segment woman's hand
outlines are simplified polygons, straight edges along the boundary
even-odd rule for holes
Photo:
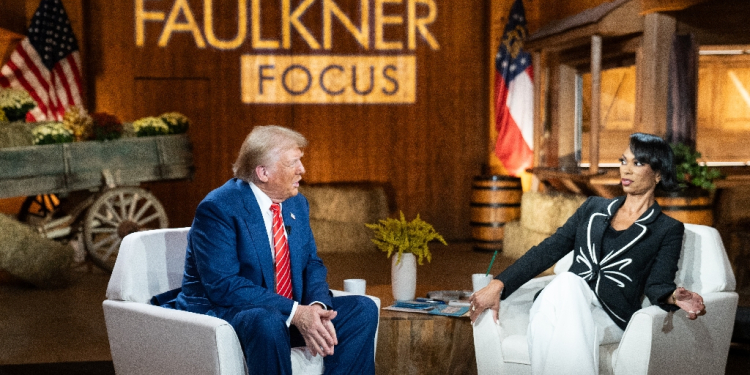
[[[673,303],[688,313],[687,317],[691,320],[695,320],[699,316],[703,315],[706,313],[702,298],[699,294],[690,291],[682,287],[678,287],[674,292],[672,296],[673,300]]]
[[[500,298],[504,285],[502,281],[495,279],[493,279],[487,286],[472,294],[470,298],[471,308],[470,306],[471,315],[470,313],[471,322],[474,323],[478,317],[484,310],[489,309],[493,311],[492,316],[495,322],[497,322],[500,305]]]

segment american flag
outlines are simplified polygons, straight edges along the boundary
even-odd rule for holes
[[[0,86],[26,89],[38,105],[27,114],[27,121],[62,120],[66,108],[73,105],[82,105],[82,82],[80,68],[81,64],[77,41],[73,33],[68,16],[60,0],[42,0],[33,17],[26,37],[16,47],[9,60],[0,70]]]
[[[525,14],[522,0],[515,0],[510,12],[508,19],[495,61],[495,124],[498,134],[495,149],[495,153],[509,174],[518,176],[533,164],[533,68],[530,54],[522,49],[527,33]]]

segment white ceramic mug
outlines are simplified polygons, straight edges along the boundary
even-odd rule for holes
[[[361,295],[365,295],[366,285],[366,279],[345,279],[344,282],[344,291],[350,293]]]
[[[472,280],[473,292],[476,292],[481,289],[485,287],[490,283],[494,276],[490,274],[485,275],[484,273],[477,273],[472,275]]]

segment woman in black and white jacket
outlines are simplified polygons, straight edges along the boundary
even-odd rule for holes
[[[657,185],[667,191],[676,188],[673,153],[666,141],[654,135],[635,133],[630,136],[630,144],[621,157],[620,176],[625,196],[612,199],[591,196],[556,233],[531,249],[484,288],[471,297],[472,322],[486,309],[491,309],[496,320],[501,301],[529,280],[550,267],[573,249],[574,261],[568,272],[558,276],[540,292],[531,309],[528,333],[529,349],[533,374],[598,374],[599,345],[619,341],[630,318],[641,306],[641,298],[645,295],[651,303],[669,311],[684,309],[692,320],[705,313],[702,296],[682,288],[677,288],[674,281],[681,249],[684,227],[682,223],[663,214],[654,197]]]

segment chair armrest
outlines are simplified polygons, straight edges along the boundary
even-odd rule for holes
[[[486,309],[477,319],[473,325],[473,335],[476,361],[478,374],[493,374],[502,366],[504,359],[501,348],[503,335],[501,326],[494,322],[491,311]]]
[[[381,302],[379,298],[374,296],[368,295],[364,295],[374,301],[377,307],[378,315],[378,323],[375,334],[374,339],[375,343],[374,344],[374,352],[376,355],[379,329],[379,325]],[[344,296],[351,295],[357,295],[355,294],[343,291],[330,289],[330,291],[334,297]]]
[[[614,374],[653,374],[678,373],[723,374],[725,370],[738,299],[738,295],[733,292],[716,292],[703,295],[707,313],[693,321],[688,319],[684,311],[680,310],[670,314],[656,306],[650,306],[636,312],[629,323],[618,348],[613,357]],[[683,358],[693,358],[693,361],[684,361]]]
[[[104,300],[103,307],[114,367],[118,375],[151,373],[157,370],[161,374],[185,374],[190,373],[213,374],[247,374],[244,357],[239,341],[233,328],[224,320],[214,317],[135,302]]]
[[[528,324],[528,313],[533,303],[533,297],[537,291],[547,285],[556,275],[533,278],[522,286],[506,299],[500,302],[499,321],[495,323],[489,310],[482,312],[473,326],[474,343],[478,374],[493,374],[499,371],[506,359],[502,351],[502,341],[509,336],[516,334],[525,335]]]
[[[343,291],[330,289],[331,292],[334,297],[344,296],[351,295],[357,295],[355,294]],[[376,304],[378,308],[378,310],[380,310],[381,304],[381,302],[379,298],[374,296],[368,295],[364,295],[367,297],[373,300]]]

